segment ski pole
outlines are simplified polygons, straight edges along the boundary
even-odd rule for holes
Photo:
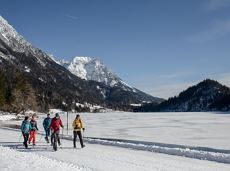
[[[41,140],[43,136],[42,133],[38,142],[41,142]]]
[[[21,134],[19,138],[19,144],[21,142],[22,134]]]
[[[21,139],[23,135],[22,132],[19,138],[19,143],[21,142]],[[16,144],[16,148],[18,148],[19,144],[17,145]]]
[[[63,135],[64,129],[62,127],[62,132],[61,145],[61,149],[62,147],[63,139]]]

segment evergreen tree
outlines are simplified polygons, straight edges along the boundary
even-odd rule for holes
[[[18,113],[23,112],[23,114],[26,110],[31,109],[35,110],[37,105],[35,93],[32,87],[22,76],[19,72],[16,72],[14,76],[13,83],[13,89],[12,93],[13,99],[12,105],[11,103],[14,112]]]
[[[0,72],[0,109],[3,110],[4,110],[6,101],[6,87],[5,80],[5,76],[3,72]]]

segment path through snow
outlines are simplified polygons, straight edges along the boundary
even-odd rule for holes
[[[18,164],[20,169],[15,169],[19,171],[27,169],[38,170],[44,166],[53,168],[57,168],[61,170],[71,169],[74,168],[74,170],[81,169],[91,169],[95,171],[99,170],[106,171],[110,170],[115,171],[168,171],[230,171],[230,165],[226,164],[188,158],[176,156],[172,156],[164,154],[152,153],[144,151],[140,151],[116,147],[93,144],[86,144],[86,148],[82,149],[79,148],[75,149],[72,148],[72,142],[67,140],[63,140],[63,149],[59,149],[57,152],[53,152],[51,146],[45,144],[43,140],[37,144],[37,145],[34,149],[28,150],[23,149],[21,143],[18,142],[21,133],[15,131],[0,129],[0,144],[1,146],[0,151],[2,155],[0,161],[0,170],[14,170]],[[15,159],[18,163],[11,163]],[[28,165],[24,164],[27,160]],[[16,160],[17,156],[20,160]],[[38,140],[41,138],[38,135]],[[36,164],[37,159],[39,162]],[[10,146],[13,149],[9,149]],[[14,165],[10,166],[10,164]]]

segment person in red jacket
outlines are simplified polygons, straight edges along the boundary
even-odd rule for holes
[[[60,117],[58,113],[56,113],[54,119],[53,117],[51,121],[50,128],[52,133],[51,138],[51,146],[53,143],[53,138],[55,133],[57,138],[57,140],[60,147],[61,144],[59,135],[60,133],[60,127],[64,128],[63,124],[62,123],[62,119],[61,121]]]

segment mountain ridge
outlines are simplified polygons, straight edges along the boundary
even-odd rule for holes
[[[210,111],[229,111],[230,109],[230,88],[217,82],[217,81],[209,79],[205,79],[199,83],[183,91],[177,96],[172,97],[158,105],[159,104],[150,103],[152,104],[146,104],[135,110],[137,111],[154,112],[158,111],[169,112],[189,112]]]
[[[76,108],[75,103],[88,103],[95,104],[114,109],[123,110],[131,110],[130,105],[132,103],[140,103],[145,100],[155,101],[155,100],[151,95],[143,96],[133,93],[125,91],[119,87],[111,87],[99,82],[91,80],[84,80],[76,76],[64,67],[58,64],[54,61],[52,56],[35,47],[21,36],[2,16],[0,19],[0,72],[4,75],[3,79],[8,80],[4,83],[7,88],[11,87],[14,83],[13,77],[19,73],[21,79],[24,79],[30,85],[34,92],[40,110],[47,110],[47,108],[63,108],[63,102],[68,105],[67,109]],[[12,101],[13,96],[11,95],[15,90],[10,88],[8,95],[4,95],[9,104],[13,103]]]
[[[153,101],[160,103],[165,100],[164,99],[155,97],[152,97],[145,93],[131,86],[126,83],[103,64],[98,58],[93,57],[75,56],[72,61],[64,60],[66,59],[59,60],[55,60],[57,63],[63,66],[67,69],[73,74],[85,80],[89,80],[99,82],[111,87],[119,87],[125,91],[127,91],[135,93],[139,95],[142,99],[147,99],[143,101]]]

